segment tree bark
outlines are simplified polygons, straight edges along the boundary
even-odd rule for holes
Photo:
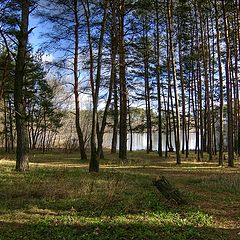
[[[172,72],[173,79],[174,93],[175,100],[176,120],[176,125],[174,130],[175,134],[175,141],[176,161],[177,164],[181,164],[180,147],[180,121],[179,106],[178,93],[177,78],[175,62],[174,53],[172,30],[173,12],[173,4],[172,0],[168,0],[167,3],[168,7],[167,12],[168,23],[169,43],[169,53],[171,58]]]
[[[99,158],[103,158],[103,148],[102,146],[103,142],[103,138],[106,125],[109,108],[111,103],[113,90],[114,86],[114,82],[116,81],[116,58],[118,46],[117,45],[117,40],[118,38],[117,33],[116,4],[115,0],[113,0],[111,5],[112,9],[112,14],[113,22],[111,32],[111,71],[109,85],[109,89],[108,96],[102,119],[101,127],[98,132],[98,148],[97,153]]]
[[[219,21],[218,11],[217,0],[215,0],[215,5],[216,23],[217,41],[217,45],[218,63],[218,70],[220,86],[220,96],[219,115],[219,155],[218,162],[219,166],[222,166],[223,164],[223,80],[222,65],[221,54],[222,56],[220,45],[221,44],[220,40]]]
[[[131,153],[133,150],[133,134],[132,123],[131,116],[131,112],[129,100],[128,98],[128,122],[129,126],[130,138],[130,142],[129,147],[130,145],[129,149]]]
[[[183,155],[185,151],[185,140],[186,134],[185,136],[186,130],[186,113],[185,92],[185,88],[183,72],[183,68],[182,53],[182,45],[180,36],[178,42],[179,50],[178,52],[179,56],[180,74],[181,87],[182,101],[182,150],[181,150]]]
[[[28,38],[29,13],[30,3],[28,0],[21,0],[21,15],[20,30],[18,34],[18,48],[17,53],[15,70],[14,89],[14,97],[15,113],[16,123],[17,137],[16,160],[16,171],[25,171],[29,169],[28,148],[28,138],[26,122],[26,103],[25,103],[23,90],[24,82],[25,71],[26,57]]]
[[[120,127],[119,154],[119,158],[124,162],[127,158],[127,90],[126,81],[126,77],[125,50],[124,29],[125,4],[125,0],[120,0],[118,16],[119,20],[119,60],[120,70],[119,74],[120,86]]]
[[[11,148],[12,152],[14,149],[14,143],[13,128],[13,120],[12,107],[11,98],[9,95],[9,130],[10,134],[9,132],[10,136]]]
[[[229,26],[228,17],[226,13],[225,6],[225,0],[223,0],[222,3],[223,12],[224,24],[225,41],[226,45],[226,61],[225,65],[226,79],[227,102],[227,106],[228,134],[228,166],[230,167],[234,167],[234,160],[233,141],[233,120],[232,101],[232,85],[230,77],[230,69],[229,71],[230,65],[230,53],[229,34]]]
[[[162,109],[161,96],[160,69],[160,37],[159,20],[160,22],[159,15],[159,7],[158,0],[155,0],[155,4],[156,20],[156,61],[156,70],[157,86],[157,90],[158,108],[158,153],[161,158],[163,154],[162,153]]]
[[[99,172],[99,156],[97,153],[97,146],[96,142],[97,132],[97,121],[99,94],[101,76],[102,64],[102,57],[103,43],[106,25],[108,13],[108,9],[109,1],[105,0],[103,5],[104,9],[103,16],[101,23],[100,37],[99,38],[98,45],[97,62],[96,77],[94,80],[94,59],[92,39],[90,17],[91,17],[90,6],[89,1],[87,0],[85,4],[82,0],[82,2],[84,9],[87,25],[88,42],[89,46],[90,56],[90,82],[92,94],[92,118],[91,143],[91,157],[89,165],[89,172]]]
[[[116,153],[117,147],[118,128],[118,116],[119,118],[118,109],[118,95],[117,82],[116,73],[114,76],[113,90],[114,94],[114,101],[113,106],[114,104],[113,117],[113,122],[114,120],[113,127],[113,132],[111,148],[111,154]]]
[[[205,130],[207,134],[207,151],[209,155],[209,161],[213,160],[212,159],[212,130],[211,123],[210,104],[209,84],[208,67],[207,59],[206,54],[206,53],[209,46],[206,44],[205,31],[203,24],[202,15],[202,9],[200,9],[200,15],[199,13],[200,23],[200,27],[202,51],[203,60],[204,70],[205,90],[205,110],[206,116],[205,118],[206,124]]]
[[[198,160],[200,160],[200,157],[203,158],[204,142],[204,131],[203,116],[203,112],[202,93],[202,89],[201,70],[201,65],[199,40],[198,31],[199,33],[198,20],[197,8],[195,5],[195,12],[196,30],[196,40],[197,58],[197,88],[198,108],[199,112],[198,116],[199,128],[200,138],[199,146],[198,151]]]
[[[8,152],[9,150],[8,144],[9,146],[8,133],[7,118],[7,103],[5,97],[4,100],[4,132],[5,148],[5,152]]]
[[[149,58],[148,39],[148,28],[146,19],[144,19],[143,22],[143,30],[144,48],[144,73],[145,91],[145,108],[147,123],[147,153],[151,152],[152,150],[152,131],[151,114],[150,95],[149,76]]]
[[[78,1],[74,0],[74,23],[75,21],[74,32],[75,41],[74,52],[74,86],[75,106],[75,124],[78,138],[80,154],[82,160],[83,160],[87,159],[87,155],[85,150],[85,146],[83,136],[82,130],[80,124],[80,109],[79,90],[79,77],[78,79],[79,73],[78,67],[79,49],[79,25],[78,6]]]

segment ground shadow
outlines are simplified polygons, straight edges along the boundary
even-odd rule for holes
[[[55,221],[50,222],[28,223],[22,223],[0,222],[1,240],[17,240],[24,239],[31,240],[46,239],[50,240],[54,239],[77,240],[83,239],[85,240],[89,239],[106,240],[120,240],[118,239],[126,240],[130,239],[147,240],[225,240],[235,240],[239,239],[239,234],[238,236],[239,229],[234,230],[228,229],[219,229],[204,227],[183,226],[179,227],[170,224],[164,225],[156,225],[137,223],[120,224],[111,222],[95,223],[85,223],[87,222],[79,223],[65,224]]]

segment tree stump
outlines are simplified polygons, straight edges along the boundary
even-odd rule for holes
[[[166,199],[173,201],[179,205],[182,204],[186,203],[182,196],[181,195],[178,189],[175,189],[168,181],[163,175],[162,177],[157,179],[153,181],[154,186],[156,186],[156,187]]]

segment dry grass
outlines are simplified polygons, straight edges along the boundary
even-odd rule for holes
[[[0,160],[0,228],[1,234],[0,239],[54,239],[172,239],[178,240],[191,239],[224,239],[235,240],[239,239],[240,225],[240,211],[239,207],[240,187],[240,173],[239,162],[236,162],[236,168],[227,168],[225,163],[224,167],[218,167],[216,162],[196,162],[194,154],[180,166],[175,165],[174,155],[167,159],[159,159],[156,153],[133,152],[129,154],[129,161],[125,163],[119,163],[116,155],[106,155],[106,159],[101,162],[101,171],[98,175],[88,173],[88,163],[80,161],[77,154],[36,154],[32,156],[31,170],[26,173],[18,173],[14,171],[14,162],[11,157],[4,156],[4,160]],[[163,175],[167,177],[182,193],[187,202],[185,206],[177,206],[165,200],[152,184],[154,178]]]

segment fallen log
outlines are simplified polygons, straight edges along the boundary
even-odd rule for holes
[[[163,175],[162,177],[157,179],[153,181],[154,186],[158,189],[165,198],[171,201],[173,201],[179,205],[183,204],[187,203],[186,202],[181,195],[181,194],[178,189],[175,189]]]

